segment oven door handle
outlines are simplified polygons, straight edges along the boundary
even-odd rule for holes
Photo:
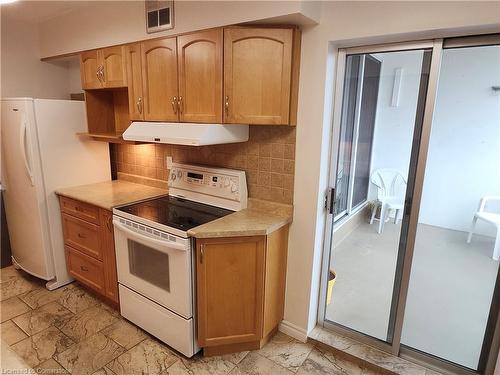
[[[117,221],[118,220],[113,220],[113,225],[119,230],[127,234],[131,237],[136,239],[144,244],[152,246],[156,248],[167,249],[172,249],[182,251],[187,251],[188,247],[184,244],[180,244],[166,240],[159,240],[145,236],[130,229],[125,226]]]

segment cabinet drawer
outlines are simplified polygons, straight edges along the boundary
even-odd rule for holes
[[[85,203],[68,198],[60,197],[60,202],[61,210],[64,212],[95,224],[99,224],[99,208]]]
[[[90,256],[99,260],[102,260],[102,255],[101,240],[98,226],[87,222],[64,213],[62,215],[65,244],[70,246]]]
[[[68,271],[74,278],[100,293],[104,294],[104,271],[102,262],[92,258],[66,245],[66,259]]]

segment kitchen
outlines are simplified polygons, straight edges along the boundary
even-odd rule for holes
[[[118,11],[116,4],[60,3],[47,15],[33,2],[1,5],[7,16],[2,28],[22,29],[14,20],[35,26],[36,72],[39,82],[56,77],[61,83],[37,85],[24,90],[5,83],[6,72],[16,72],[15,57],[28,52],[16,50],[15,42],[2,30],[13,57],[2,68],[2,97],[32,97],[36,99],[2,100],[2,179],[14,266],[6,272],[2,302],[11,298],[18,304],[5,320],[18,335],[11,347],[31,367],[54,366],[73,373],[92,373],[97,370],[113,373],[180,371],[202,371],[205,365],[213,373],[311,372],[314,365],[329,356],[327,351],[307,338],[315,320],[314,301],[318,256],[301,250],[312,247],[311,235],[323,225],[313,215],[324,214],[323,192],[313,183],[303,182],[327,175],[316,154],[330,138],[318,133],[319,127],[309,129],[307,115],[317,124],[326,97],[311,107],[321,110],[311,115],[310,102],[329,93],[310,87],[306,79],[321,72],[306,71],[314,55],[328,52],[311,51],[311,31],[321,18],[321,4],[302,2],[231,3],[232,15],[222,3],[174,2],[131,2]],[[354,360],[355,371],[380,370],[380,365]],[[38,337],[55,347],[43,353],[31,349]],[[21,14],[29,9],[41,11],[36,21]],[[61,91],[73,94],[73,101],[61,101]],[[87,19],[78,30],[70,26],[80,18]],[[47,281],[45,288],[25,273]],[[33,230],[29,237],[24,233],[27,221]],[[353,360],[340,354],[337,360]],[[14,268],[27,277],[21,280]],[[97,356],[103,346],[106,354]]]

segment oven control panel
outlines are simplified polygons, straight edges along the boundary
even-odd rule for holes
[[[168,183],[170,194],[188,198],[217,206],[236,210],[246,208],[247,202],[247,189],[245,172],[231,169],[219,168],[173,163],[169,175]],[[232,207],[226,207],[222,205],[226,200],[234,203],[226,202]]]

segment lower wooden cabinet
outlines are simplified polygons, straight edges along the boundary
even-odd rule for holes
[[[276,331],[283,317],[286,274],[288,230],[288,225],[266,236],[196,239],[198,345],[204,348],[205,355],[214,355],[261,348]]]
[[[112,212],[80,201],[60,196],[60,203],[63,227],[65,246],[67,268],[72,277],[104,297],[115,305],[119,304],[118,288],[112,219]]]

